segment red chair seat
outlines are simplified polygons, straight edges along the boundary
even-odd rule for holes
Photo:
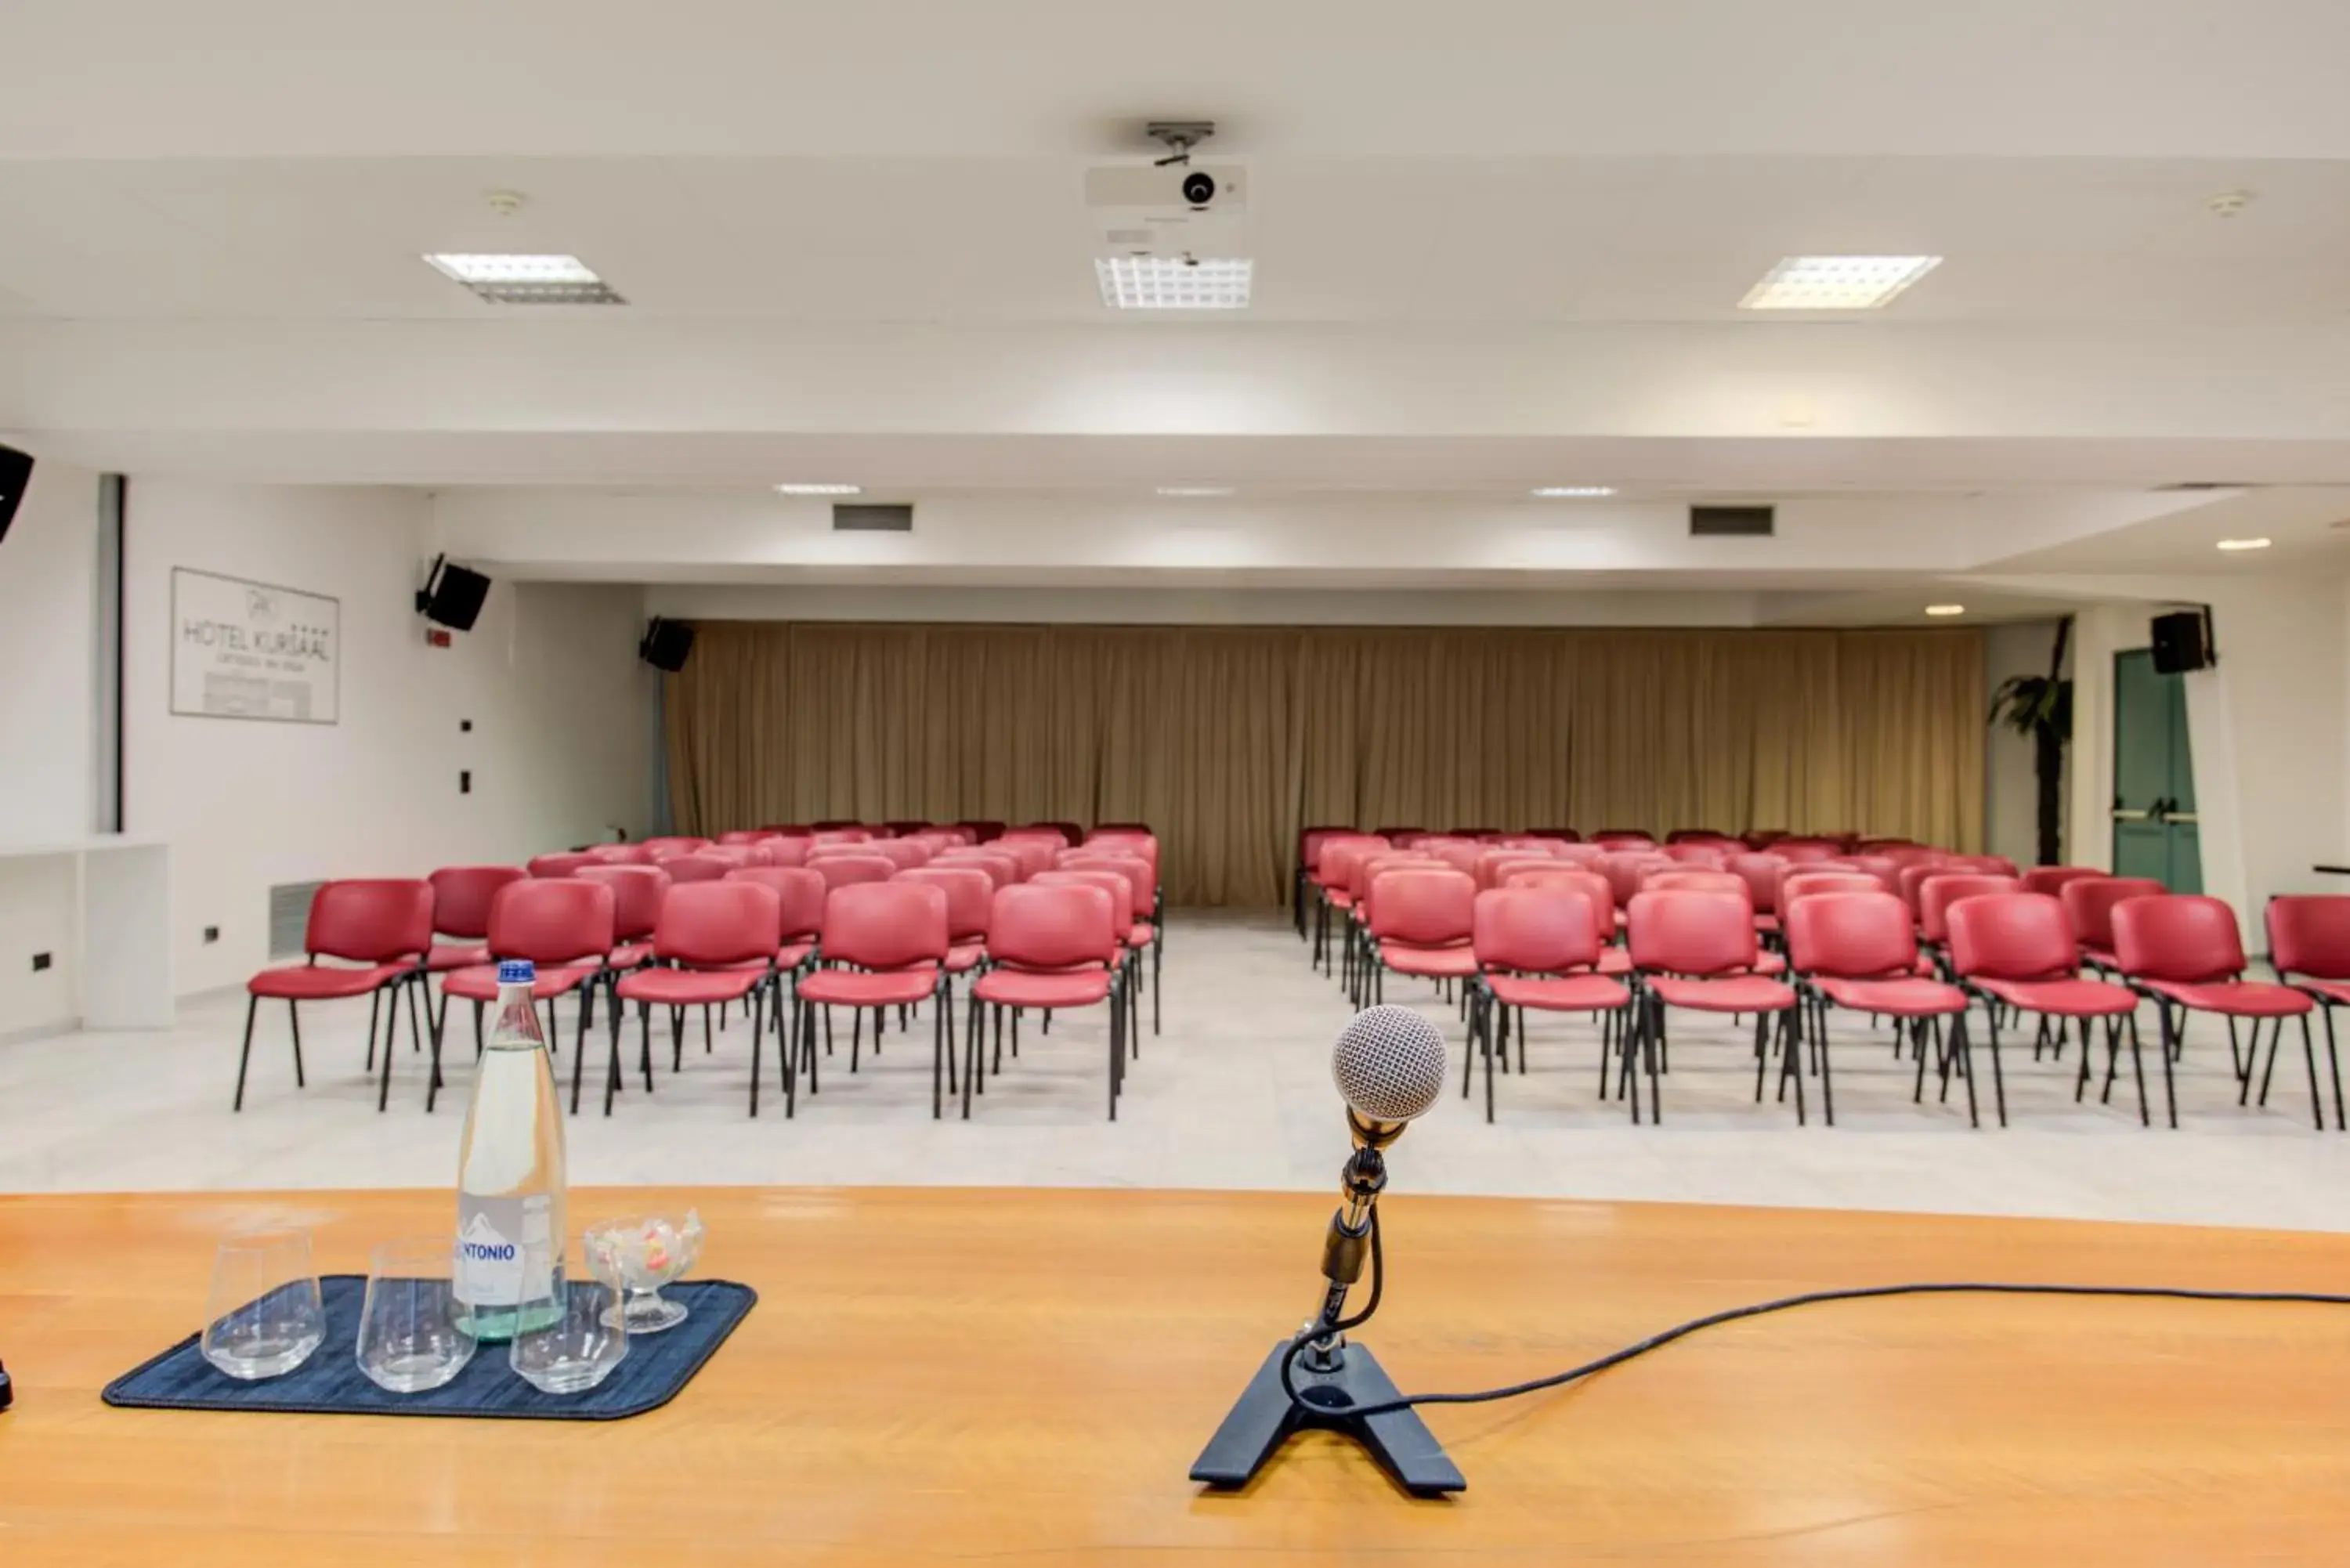
[[[1607,976],[1625,976],[1632,973],[1633,968],[1627,949],[1611,946],[1601,949],[1596,972]]]
[[[499,991],[496,965],[484,965],[452,972],[442,982],[443,995],[463,1000],[487,1002],[495,1001]],[[531,992],[535,1001],[567,994],[584,980],[600,971],[601,965],[589,963],[536,968]]]
[[[1792,1008],[1796,1002],[1794,992],[1780,981],[1758,976],[1694,979],[1662,976],[1651,978],[1650,988],[1668,1005],[1687,1010],[1733,1013],[1774,1012]]]
[[[1378,950],[1384,966],[1400,974],[1430,978],[1468,978],[1477,973],[1478,965],[1473,950],[1466,946],[1427,948],[1384,940]]]
[[[1754,917],[1754,928],[1758,933],[1776,933],[1782,929],[1780,919],[1775,913],[1759,912]]]
[[[1762,952],[1757,954],[1755,962],[1751,972],[1762,976],[1778,976],[1786,972],[1787,965],[1785,959],[1781,955],[1770,952]]]
[[[981,1002],[1024,1008],[1076,1008],[1101,1002],[1108,997],[1112,981],[1108,971],[1095,968],[1057,973],[1046,973],[1001,969],[990,971],[973,983],[972,995]]]
[[[957,974],[967,972],[979,965],[985,958],[984,944],[973,942],[951,948],[945,961],[947,972]]]
[[[1610,1011],[1627,1005],[1629,1000],[1628,989],[1617,981],[1593,973],[1561,977],[1489,976],[1485,981],[1496,999],[1507,1005],[1545,1011],[1570,1012]]]
[[[1985,993],[2022,1011],[2064,1017],[2122,1016],[2135,1012],[2138,998],[2125,987],[2106,981],[2073,978],[2033,981],[1982,981],[1976,982]]]
[[[1333,907],[1342,911],[1350,910],[1353,907],[1354,901],[1351,894],[1342,889],[1331,888],[1326,893],[1328,900]]]
[[[436,973],[478,966],[493,960],[487,945],[479,943],[459,943],[455,944],[434,944],[427,954],[425,966],[430,972]]]
[[[871,972],[843,970],[820,970],[804,978],[798,984],[798,996],[805,1002],[825,1005],[876,1006],[913,1004],[927,1000],[936,988],[938,971],[929,965],[916,969]]]
[[[653,952],[651,944],[644,942],[631,942],[620,945],[612,950],[607,960],[607,967],[614,970],[624,971],[638,968],[650,961]]]
[[[815,942],[800,941],[779,947],[774,961],[776,969],[786,971],[799,968],[814,955],[816,949]]]
[[[1816,982],[1818,991],[1841,1007],[1890,1016],[1915,1018],[1964,1013],[1969,1004],[1964,993],[1955,987],[1932,980],[1908,978],[1889,980],[1825,979]]]
[[[653,968],[637,971],[620,978],[617,992],[621,1001],[675,1006],[723,1003],[745,996],[764,981],[767,966],[760,964],[744,967],[711,970]]]
[[[1131,948],[1148,947],[1156,938],[1155,928],[1148,922],[1135,923],[1124,940],[1126,945]]]
[[[2091,965],[2109,970],[2118,970],[2120,966],[2116,955],[2109,950],[2085,946],[2082,951],[2083,959]]]
[[[2310,1012],[2314,1005],[2310,997],[2290,987],[2258,981],[2192,984],[2148,981],[2148,990],[2190,1009],[2238,1017],[2265,1018],[2300,1015]]]
[[[2350,1005],[2350,981],[2298,980],[2292,982],[2294,988],[2329,1005]]]
[[[363,995],[395,981],[413,971],[411,966],[384,965],[353,968],[305,965],[265,970],[248,981],[248,992],[255,996],[296,1000],[338,999]]]

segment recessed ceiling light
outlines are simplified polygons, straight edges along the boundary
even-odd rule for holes
[[[2224,539],[2217,542],[2217,548],[2222,551],[2236,552],[2259,550],[2271,547],[2272,540],[2266,537]]]
[[[784,483],[773,486],[777,493],[793,496],[852,496],[863,493],[861,485],[847,483]]]
[[[483,299],[499,303],[622,304],[626,301],[576,256],[564,254],[428,254],[422,258],[442,274],[466,286]]]
[[[1253,262],[1245,259],[1196,259],[1189,257],[1122,256],[1097,259],[1097,275],[1104,305],[1116,309],[1240,310],[1251,305]]]
[[[1235,493],[1232,487],[1209,485],[1162,485],[1156,488],[1158,496],[1172,498],[1211,498],[1230,496]]]
[[[1533,497],[1545,499],[1596,498],[1610,497],[1617,493],[1613,487],[1591,485],[1540,486],[1529,492]]]
[[[1938,604],[1925,607],[1925,614],[1930,617],[1944,618],[1963,616],[1966,607],[1959,604]]]
[[[1880,307],[1939,265],[1939,256],[1794,256],[1782,259],[1740,302],[1742,309],[1858,310]]]

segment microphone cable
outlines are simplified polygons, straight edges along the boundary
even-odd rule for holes
[[[1372,1273],[1370,1293],[1364,1310],[1338,1323],[1303,1333],[1287,1349],[1279,1366],[1284,1392],[1300,1414],[1324,1419],[1337,1417],[1366,1418],[1420,1406],[1481,1404],[1518,1397],[1575,1383],[1638,1358],[1690,1335],[1721,1324],[1812,1305],[1845,1301],[1937,1294],[2034,1295],[2350,1306],[2350,1294],[2293,1291],[2245,1291],[2173,1286],[2115,1285],[1968,1281],[1914,1282],[1821,1289],[1732,1307],[1691,1319],[1565,1371],[1515,1384],[1475,1391],[1415,1394],[1375,1403],[1327,1410],[1305,1401],[1294,1378],[1295,1363],[1312,1339],[1357,1327],[1376,1312],[1383,1286],[1383,1259],[1377,1209],[1371,1213]]]

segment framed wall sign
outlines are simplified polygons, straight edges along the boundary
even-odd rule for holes
[[[172,713],[181,715],[327,724],[338,723],[339,670],[339,601],[332,597],[177,566],[172,576]]]

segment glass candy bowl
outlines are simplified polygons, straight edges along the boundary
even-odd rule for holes
[[[659,1216],[608,1221],[590,1228],[583,1236],[588,1265],[596,1277],[625,1295],[607,1314],[607,1322],[632,1334],[657,1333],[675,1326],[689,1314],[686,1305],[661,1297],[660,1291],[684,1274],[698,1257],[704,1231],[697,1211],[690,1210],[681,1219]]]

